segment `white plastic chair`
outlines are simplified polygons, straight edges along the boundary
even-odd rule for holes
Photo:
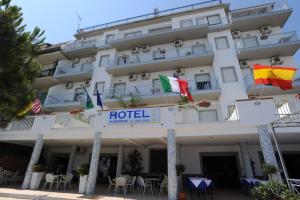
[[[51,190],[53,183],[57,182],[56,178],[53,174],[49,173],[47,174],[46,175],[46,180],[44,185],[42,189],[43,191],[44,189],[47,184],[49,184],[49,190]]]
[[[292,187],[292,188],[296,194],[300,195],[300,179],[289,179],[290,183]]]
[[[163,179],[162,184],[161,182],[160,186],[159,197],[165,188],[166,192],[168,189],[168,179],[166,175]]]
[[[106,193],[109,193],[112,186],[115,186],[115,179],[112,180],[110,176],[108,176],[109,184],[108,192]]]
[[[71,190],[71,183],[73,176],[73,174],[68,174],[64,176],[61,176],[61,178],[58,184],[61,185],[59,184],[63,184],[64,190],[66,189],[66,186],[68,183]]]
[[[136,176],[134,176],[129,179],[128,180],[127,184],[126,184],[133,193],[135,193],[135,188],[134,187],[136,179]]]
[[[143,190],[143,195],[144,195],[147,188],[150,189],[150,190],[153,195],[153,185],[151,181],[146,181],[141,177],[140,176],[138,177],[140,186],[140,192],[139,190],[140,194]]]
[[[120,187],[123,191],[125,196],[127,188],[126,187],[126,178],[124,177],[119,177],[115,179],[115,189],[114,194],[118,194]]]

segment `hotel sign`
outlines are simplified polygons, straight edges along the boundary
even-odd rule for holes
[[[143,108],[139,109],[134,109],[118,110],[110,111],[107,116],[108,124],[130,124],[134,123],[138,124],[145,123],[159,123],[160,121],[160,109],[158,108]]]

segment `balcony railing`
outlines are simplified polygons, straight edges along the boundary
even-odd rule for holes
[[[68,75],[84,73],[91,73],[93,70],[93,64],[91,63],[85,63],[81,64],[63,66],[59,66],[56,71],[55,74],[55,76],[59,76]]]
[[[5,131],[16,131],[27,130],[31,129],[35,118],[34,116],[29,116],[22,119],[11,122],[5,129],[2,130]]]
[[[143,15],[133,17],[120,20],[112,22],[106,23],[77,30],[78,33],[82,33],[99,30],[107,28],[124,24],[129,23],[135,22],[152,19],[158,17],[175,14],[176,13],[184,12],[193,10],[197,9],[216,5],[220,5],[222,3],[221,0],[211,0],[207,1],[195,4],[169,9],[161,11],[159,11]]]
[[[50,107],[55,105],[56,106],[73,105],[82,105],[86,98],[86,95],[83,93],[70,93],[68,94],[48,94],[47,98],[44,105],[45,107],[50,106]]]
[[[277,45],[284,44],[297,41],[299,40],[295,31],[293,31],[291,32],[283,33],[267,35],[262,38],[254,40],[247,42],[247,37],[242,38],[238,39],[236,45],[238,49],[243,49],[261,47],[273,45]]]
[[[69,51],[79,49],[94,47],[96,47],[96,45],[97,41],[95,40],[82,40],[84,41],[74,40],[76,41],[72,41],[62,46],[62,50],[65,51]]]
[[[205,55],[209,54],[213,52],[211,44],[198,44],[200,45],[196,45],[193,47],[179,48],[165,49],[161,49],[156,51],[129,56],[127,55],[120,56],[116,59],[110,61],[110,67],[119,66],[128,66],[138,64],[143,64],[162,61],[170,59],[174,59],[182,57],[189,57]]]
[[[152,85],[142,85],[137,86],[131,86],[120,89],[113,88],[104,90],[101,95],[106,99],[116,99],[119,97],[126,98],[135,95],[139,96],[143,98],[148,97],[160,96],[165,95],[169,95],[165,93],[164,92],[161,87],[155,87]],[[188,81],[189,83],[189,87],[190,91],[192,94],[198,92],[203,92],[207,91],[220,89],[219,84],[217,79],[212,78],[209,80],[198,81],[192,80]]]
[[[234,10],[230,13],[232,20],[250,16],[257,16],[272,12],[284,10],[289,8],[287,6],[285,3],[281,4],[277,4],[274,3],[270,4],[269,4],[258,6],[247,8]]]

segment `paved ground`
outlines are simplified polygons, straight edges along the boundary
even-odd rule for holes
[[[90,199],[97,200],[118,200],[125,199],[140,200],[138,199],[147,200],[167,200],[167,195],[165,194],[159,197],[157,194],[152,195],[152,194],[141,195],[137,194],[129,194],[125,197],[121,195],[114,196],[112,192],[108,194],[107,191],[107,187],[103,186],[97,187],[96,191],[96,195],[90,196],[82,195],[77,193],[76,189],[64,191],[52,191],[30,190],[22,190],[17,187],[7,187],[0,186],[0,200],[29,200],[27,199],[36,200],[92,200]],[[213,200],[250,200],[250,198],[246,196],[239,191],[235,190],[213,190]],[[202,199],[209,200],[210,198],[205,197],[201,195],[201,199],[196,193],[192,196],[194,200]],[[188,194],[188,199],[192,199],[189,193]]]

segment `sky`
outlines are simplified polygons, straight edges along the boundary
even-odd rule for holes
[[[22,7],[24,22],[27,26],[27,30],[32,30],[36,25],[45,31],[46,42],[51,43],[56,43],[73,40],[76,31],[78,26],[78,19],[77,14],[82,18],[80,26],[82,28],[126,18],[153,12],[153,8],[159,8],[159,10],[163,10],[196,3],[202,2],[205,0],[12,0],[12,3]],[[278,3],[287,2],[289,7],[293,8],[293,13],[284,27],[284,31],[296,31],[300,32],[300,24],[298,20],[300,19],[300,0],[279,0]],[[272,0],[223,0],[221,2],[230,3],[230,8],[233,9],[273,2]],[[300,53],[298,50],[296,57],[299,66],[300,61]]]

